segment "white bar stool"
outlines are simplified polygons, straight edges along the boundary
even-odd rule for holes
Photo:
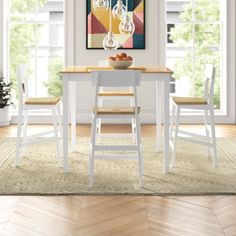
[[[51,137],[44,137],[44,139],[56,139],[56,155],[59,164],[60,158],[60,151],[62,132],[62,125],[61,110],[60,105],[61,107],[60,97],[39,97],[29,98],[28,87],[26,76],[27,68],[24,64],[18,66],[17,73],[19,89],[19,105],[18,116],[17,133],[16,154],[16,158],[15,162],[16,166],[20,166],[21,152],[21,148],[34,143],[41,141],[40,137],[51,134],[55,134]],[[53,130],[51,130],[33,135],[27,135],[28,118],[28,114],[30,111],[41,110],[43,109],[50,110],[52,113]]]
[[[91,142],[91,151],[89,165],[90,187],[94,186],[93,185],[94,173],[94,159],[104,159],[108,160],[121,159],[135,160],[138,161],[139,167],[139,183],[142,187],[143,175],[143,162],[141,154],[141,142],[140,119],[139,115],[140,109],[137,105],[137,91],[136,87],[140,84],[140,77],[141,75],[139,71],[118,70],[120,71],[92,71],[92,77],[93,83],[96,87],[95,100],[95,107],[93,108],[93,112]],[[134,119],[136,126],[135,130],[135,134],[130,134],[135,136],[135,143],[128,145],[111,145],[97,144],[97,140],[96,136],[98,131],[96,126],[98,119],[107,119],[105,118],[114,119],[122,119],[120,120],[129,119],[127,120]],[[134,106],[122,107],[110,107],[98,106],[99,93],[101,87],[107,88],[112,87],[123,87],[121,88],[130,87],[133,89],[134,97]],[[100,155],[96,154],[97,151],[121,151],[119,150],[130,151],[135,151],[136,155],[134,156],[106,154]],[[116,136],[112,137],[123,137],[122,133]]]
[[[173,168],[175,162],[176,156],[176,148],[177,140],[180,139],[207,146],[208,156],[210,156],[210,149],[212,150],[213,166],[216,167],[217,165],[216,140],[215,132],[214,113],[214,105],[213,101],[214,95],[215,71],[215,67],[212,65],[206,65],[205,72],[204,97],[172,97],[172,115],[170,131],[170,144],[172,151],[172,162],[171,164]],[[179,130],[180,115],[182,109],[198,110],[202,110],[204,113],[204,123],[206,132],[205,136],[194,134],[196,133],[188,132],[183,130]],[[178,135],[180,134],[184,135],[185,137]],[[210,124],[208,119],[210,118]],[[175,122],[175,128],[173,127]],[[209,125],[210,127],[210,133],[209,130]]]

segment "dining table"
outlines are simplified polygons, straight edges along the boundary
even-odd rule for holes
[[[170,87],[171,76],[173,72],[169,69],[163,66],[136,66],[134,67],[129,67],[128,70],[137,70],[141,71],[141,87],[142,85],[142,81],[150,81],[154,82],[155,86],[156,96],[155,94],[156,106],[155,118],[156,126],[156,152],[160,152],[163,151],[163,172],[168,174],[169,170],[169,157],[170,153],[169,140],[169,130],[170,118],[169,109]],[[77,83],[84,81],[88,81],[92,82],[91,72],[101,70],[114,70],[110,67],[92,66],[67,66],[60,72],[62,76],[63,88],[63,100],[62,98],[63,106],[63,138],[63,169],[65,173],[69,171],[69,162],[68,158],[69,154],[69,147],[68,149],[69,141],[68,129],[69,123],[69,116],[70,114],[71,134],[71,142],[72,150],[75,150],[76,146],[76,101],[76,92]],[[162,138],[162,122],[163,124],[163,139]],[[162,146],[162,139],[164,144]]]

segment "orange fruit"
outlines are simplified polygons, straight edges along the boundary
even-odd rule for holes
[[[117,60],[116,59],[115,57],[111,56],[108,58],[108,60],[113,61]]]
[[[120,55],[119,53],[120,57],[124,58],[122,57],[127,57],[127,54],[125,53],[120,53]]]

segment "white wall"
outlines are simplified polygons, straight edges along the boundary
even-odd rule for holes
[[[236,51],[235,43],[236,39],[235,35],[236,31],[236,15],[235,17],[236,9],[236,4],[234,0],[228,0],[227,19],[227,56],[226,60],[227,66],[226,65],[227,74],[227,78],[228,84],[227,82],[228,87],[227,96],[227,108],[228,114],[231,118],[231,122],[229,123],[236,123],[236,93],[235,95],[236,87],[236,83],[235,81],[236,77],[235,72],[236,74],[236,56],[235,49]]]
[[[232,27],[234,27],[234,36],[233,38],[234,42],[232,42],[234,46],[234,63],[232,63],[234,68],[234,70],[232,74],[232,80],[233,80],[235,84],[235,88],[233,92],[234,94],[234,108],[231,109],[234,109],[235,113],[234,114],[234,124],[236,124],[236,97],[235,93],[236,89],[236,81],[235,83],[236,77],[236,15],[235,17],[236,11],[236,4],[234,1],[234,10],[233,14],[234,18],[234,23]]]
[[[146,0],[146,50],[127,50],[127,52],[133,56],[136,65],[164,65],[165,61],[165,49],[163,45],[165,45],[165,0]],[[107,52],[103,50],[86,50],[86,5],[85,1],[80,1],[74,0],[74,47],[74,65],[96,65],[98,60],[105,60],[110,55],[115,54],[112,52]],[[227,99],[227,114],[218,115],[215,120],[220,123],[235,123],[236,100],[235,93],[236,90],[235,85],[235,31],[235,0],[227,0],[228,4],[227,15],[227,31],[234,34],[228,37],[227,60],[227,78],[228,82]],[[141,118],[142,116],[142,122],[149,123],[155,123],[155,87],[153,83],[142,83],[139,93],[139,103],[142,108]],[[90,122],[90,110],[93,103],[93,96],[94,92],[90,83],[85,83],[85,82],[78,87],[77,102],[78,100],[77,110],[79,114],[78,119],[79,122],[87,123]],[[186,117],[186,122],[197,122],[196,117]]]
[[[75,1],[75,30],[76,28],[75,35],[75,63],[79,65],[96,65],[98,60],[105,60],[108,55],[115,54],[112,52],[107,52],[104,50],[86,50],[86,1]],[[146,50],[127,50],[128,53],[132,55],[135,59],[135,65],[158,65],[158,46],[157,41],[158,37],[157,33],[158,5],[158,0],[146,0],[146,16]]]
[[[150,66],[161,65],[159,58],[159,55],[164,52],[159,52],[158,49],[159,40],[158,33],[158,22],[161,15],[156,13],[158,13],[159,1],[155,0],[146,0],[146,20],[145,24],[146,28],[146,50],[126,50],[127,53],[133,57],[135,61],[135,65],[143,65]],[[74,7],[75,20],[74,24],[75,34],[74,38],[75,52],[74,59],[75,65],[97,65],[98,60],[104,60],[110,55],[112,55],[116,52],[109,52],[102,50],[86,50],[86,1],[74,1],[75,6]],[[78,87],[78,99],[77,97],[78,104],[77,108],[79,113],[79,122],[90,122],[89,118],[90,118],[91,107],[93,103],[93,89],[90,83],[85,82]],[[142,110],[143,118],[145,115],[145,122],[154,122],[155,100],[155,87],[153,82],[145,82],[147,83],[142,83],[142,87],[140,93],[140,103]],[[119,53],[125,50],[118,50]]]
[[[2,76],[3,70],[3,42],[2,44],[3,40],[3,1],[0,1],[0,76]]]
[[[127,50],[135,59],[136,65],[163,65],[164,51],[163,40],[165,40],[164,27],[165,29],[164,20],[164,0],[146,0],[146,50]],[[73,51],[75,55],[70,55],[69,64],[79,65],[96,65],[97,60],[105,59],[110,54],[102,50],[86,50],[85,7],[86,9],[85,1],[77,0],[67,0],[69,16],[71,19],[67,22],[70,29],[67,35],[71,34],[74,27],[74,37],[68,43],[70,47],[70,52]],[[229,83],[228,100],[233,101],[228,109],[231,117],[228,122],[235,122],[236,101],[235,90],[236,92],[235,73],[236,64],[235,57],[235,17],[236,7],[235,0],[226,0],[230,3],[227,14],[228,18],[228,32],[230,35],[228,43],[229,43],[228,52],[230,55],[228,59],[228,77]],[[84,83],[78,87],[78,105],[77,109],[79,113],[79,121],[90,123],[90,110],[92,105],[93,89],[90,83]],[[142,84],[142,88],[140,92],[140,104],[142,108],[142,113],[146,122],[154,122],[154,117],[155,103],[154,88],[153,84]],[[0,0],[0,75],[3,70],[3,3],[6,3],[7,1]],[[216,120],[222,123],[226,121],[218,119]],[[73,18],[71,12],[73,11],[75,17]]]

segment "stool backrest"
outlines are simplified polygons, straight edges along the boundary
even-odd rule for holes
[[[28,99],[28,85],[26,76],[27,74],[27,66],[24,64],[20,64],[17,69],[18,89],[19,87],[19,101],[20,103],[24,103],[25,100]]]
[[[97,105],[98,95],[99,91],[101,87],[125,87],[132,88],[132,89],[134,93],[134,98],[135,102],[134,106],[137,106],[137,92],[136,87],[140,85],[141,72],[139,71],[125,70],[116,70],[112,71],[92,71],[91,75],[92,77],[92,82],[96,87],[95,105],[96,103]]]
[[[205,67],[205,76],[204,93],[204,97],[208,102],[208,104],[213,104],[214,94],[215,75],[216,71],[215,67],[213,65],[207,64]]]
[[[122,70],[118,70],[114,71],[92,71],[92,77],[93,85],[97,85],[100,87],[131,87],[140,85],[140,81],[141,73],[140,71]]]

